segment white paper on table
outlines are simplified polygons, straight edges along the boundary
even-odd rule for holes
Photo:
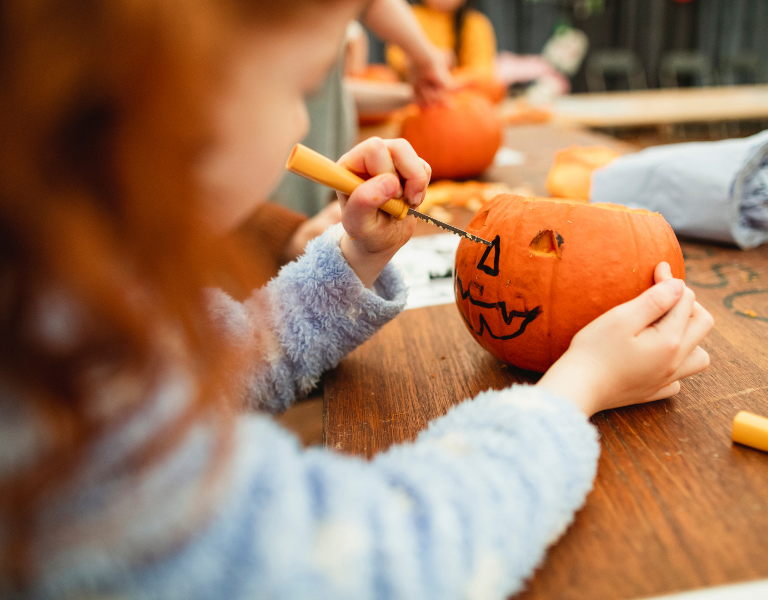
[[[456,251],[461,238],[452,234],[436,234],[434,235],[413,237],[393,257],[392,262],[400,269],[408,289],[407,309],[454,303],[453,273]]]
[[[517,166],[521,166],[525,164],[526,160],[526,155],[522,152],[502,145],[497,152],[494,158],[493,165],[494,167]]]

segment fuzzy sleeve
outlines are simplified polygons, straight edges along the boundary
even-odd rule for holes
[[[215,320],[234,342],[243,346],[244,351],[256,349],[251,367],[246,371],[246,402],[252,408],[274,412],[284,411],[294,400],[312,389],[323,372],[337,365],[340,360],[403,310],[405,303],[405,287],[395,267],[390,265],[383,270],[372,290],[365,287],[343,257],[338,243],[344,229],[338,224],[308,245],[305,254],[298,260],[285,266],[267,286],[256,291],[243,303],[236,302],[220,290],[211,290],[209,304]]]
[[[420,434],[415,442],[396,446],[369,462],[319,449],[302,451],[294,439],[265,416],[244,416],[237,434],[238,448],[233,467],[235,475],[229,499],[219,507],[218,515],[183,548],[134,579],[145,598],[182,599],[224,598],[327,599],[500,600],[522,589],[549,546],[564,532],[592,486],[599,452],[596,430],[571,404],[531,386],[518,386],[500,391],[489,391],[459,405]]]

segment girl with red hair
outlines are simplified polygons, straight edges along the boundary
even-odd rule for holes
[[[705,368],[709,357],[697,345],[711,326],[711,318],[663,264],[657,270],[659,285],[587,326],[537,386],[486,392],[434,422],[413,444],[393,448],[369,462],[316,450],[305,451],[265,413],[281,411],[315,384],[321,374],[403,309],[405,289],[388,260],[412,233],[413,219],[397,222],[376,208],[399,193],[414,207],[422,201],[431,170],[403,140],[368,140],[339,160],[368,179],[349,197],[341,197],[343,221],[310,244],[304,255],[241,304],[210,285],[223,275],[247,287],[251,268],[218,234],[237,226],[278,180],[286,155],[307,128],[303,97],[317,86],[334,60],[345,28],[363,7],[357,0],[189,0],[182,6],[161,0],[5,0],[0,8],[0,365],[0,596],[14,598],[501,598],[520,588],[553,540],[563,531],[591,488],[599,449],[588,415],[606,408],[675,394],[679,379]]]

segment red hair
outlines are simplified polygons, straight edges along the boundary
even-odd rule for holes
[[[142,394],[118,416],[98,417],[84,376],[94,364],[112,363],[126,369],[150,367],[154,337],[170,323],[179,323],[184,344],[193,356],[201,392],[175,424],[159,436],[136,462],[140,465],[172,447],[202,413],[218,415],[225,432],[231,412],[219,400],[227,379],[224,364],[229,357],[204,316],[200,290],[226,269],[244,279],[243,261],[209,234],[195,209],[198,191],[192,174],[195,161],[208,141],[207,110],[228,36],[240,19],[287,19],[317,3],[309,0],[267,1],[231,0],[227,15],[218,0],[188,0],[182,8],[165,0],[89,2],[78,0],[5,0],[0,7],[0,187],[0,376],[51,426],[52,442],[33,467],[0,482],[0,514],[11,529],[0,572],[17,577],[24,572],[25,549],[34,533],[32,523],[43,494],[73,474],[89,446],[108,429],[141,409]],[[52,288],[66,290],[87,317],[77,339],[66,347],[52,345],[35,333],[36,306]]]

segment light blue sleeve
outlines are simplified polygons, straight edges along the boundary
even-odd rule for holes
[[[394,266],[388,265],[376,281],[373,292],[365,287],[343,257],[338,243],[343,230],[338,224],[309,244],[304,255],[298,260],[285,266],[265,288],[257,290],[243,303],[236,302],[220,290],[210,290],[209,307],[216,321],[233,341],[242,343],[244,347],[256,345],[262,353],[245,374],[246,403],[254,409],[280,412],[286,409],[294,400],[312,389],[323,372],[337,365],[340,360],[403,310],[405,305],[406,289]]]
[[[240,415],[230,436],[217,435],[217,413],[202,418],[172,450],[147,465],[137,464],[138,452],[159,428],[174,423],[195,393],[194,375],[169,354],[166,365],[156,365],[165,375],[148,389],[142,410],[95,442],[81,472],[45,504],[33,545],[34,582],[31,593],[15,596],[2,593],[7,582],[0,580],[0,596],[15,598],[113,597],[145,600],[270,599],[386,600],[391,599],[500,599],[522,588],[549,546],[565,530],[592,487],[599,451],[595,427],[569,403],[528,385],[486,392],[453,408],[410,443],[391,448],[369,461],[317,449],[306,451],[267,415]],[[365,289],[340,254],[337,230],[331,230],[309,247],[303,259],[287,267],[267,288],[241,305],[219,292],[211,292],[210,305],[216,319],[235,341],[264,350],[247,380],[252,405],[278,411],[403,308],[405,291],[395,271],[384,270],[373,291]]]
[[[266,417],[244,417],[238,428],[231,490],[214,518],[177,552],[133,575],[115,590],[128,592],[128,597],[169,600],[273,598],[277,600],[502,599],[522,588],[550,545],[564,532],[592,486],[599,452],[596,430],[571,404],[526,385],[499,391],[489,391],[459,405],[420,434],[415,442],[396,446],[369,461],[317,449],[302,452],[295,440]]]

